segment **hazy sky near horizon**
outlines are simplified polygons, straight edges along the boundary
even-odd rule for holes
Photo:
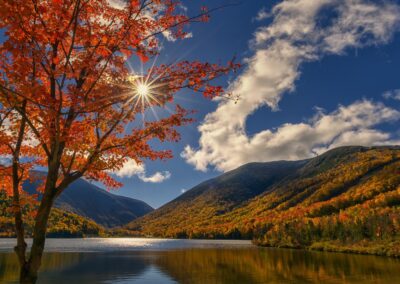
[[[180,128],[182,138],[179,143],[154,144],[159,148],[172,149],[175,158],[162,162],[146,162],[142,167],[130,162],[118,174],[124,186],[113,193],[143,200],[154,207],[158,207],[203,181],[247,163],[310,158],[334,147],[345,145],[373,145],[400,144],[400,0],[273,0],[247,0],[238,5],[225,8],[214,13],[209,22],[190,25],[191,37],[181,41],[164,40],[164,46],[156,63],[168,63],[178,59],[225,63],[235,56],[243,65],[242,71],[221,81],[233,94],[241,96],[237,104],[230,101],[210,101],[190,92],[182,91],[177,96],[177,102],[189,109],[197,109],[195,124]],[[236,1],[220,0],[183,0],[189,15],[197,14],[202,6],[213,7]],[[141,68],[137,61],[132,61],[133,68]]]

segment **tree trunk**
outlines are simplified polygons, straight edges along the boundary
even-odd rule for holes
[[[44,195],[40,206],[37,214],[35,226],[34,230],[33,241],[31,249],[30,256],[28,263],[28,272],[27,278],[32,281],[27,283],[36,283],[37,275],[39,269],[41,265],[41,261],[44,248],[45,244],[45,240],[47,228],[47,224],[53,201],[52,196]]]
[[[26,264],[26,249],[27,245],[24,238],[25,234],[24,231],[22,215],[19,196],[18,187],[18,182],[15,178],[14,181],[14,185],[13,206],[15,211],[14,213],[15,231],[17,238],[17,244],[14,248],[14,250],[17,255],[18,259],[21,269],[22,271],[22,267]]]
[[[49,169],[48,175],[46,181],[45,189],[36,217],[35,221],[35,225],[33,233],[33,241],[30,253],[29,260],[25,264],[21,266],[20,281],[21,284],[35,284],[37,280],[38,275],[38,271],[40,267],[43,253],[45,245],[45,240],[47,228],[47,224],[48,220],[55,197],[56,181],[58,176],[57,171]]]
[[[26,264],[21,267],[20,274],[20,284],[32,284],[36,283],[37,279],[37,272],[36,275],[31,275],[29,272],[29,266],[27,262]]]
[[[15,231],[17,238],[17,244],[14,248],[14,250],[17,255],[20,266],[20,273],[22,277],[22,275],[27,266],[26,257],[26,249],[27,245],[25,241],[25,235],[23,221],[23,217],[21,208],[19,188],[21,180],[19,174],[20,167],[19,162],[21,148],[25,132],[26,120],[22,118],[17,140],[13,154],[12,174],[13,186],[13,204],[15,227]],[[22,105],[22,109],[25,110],[26,106],[26,101],[24,101]]]

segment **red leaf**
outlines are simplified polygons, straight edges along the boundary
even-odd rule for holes
[[[149,60],[148,56],[147,56],[142,52],[141,51],[137,51],[136,53],[140,60],[144,63],[145,63]]]

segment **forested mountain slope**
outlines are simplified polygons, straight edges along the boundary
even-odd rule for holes
[[[128,228],[141,231],[146,234],[157,236],[185,236],[191,226],[197,226],[202,227],[208,225],[209,219],[216,216],[221,216],[231,211],[241,205],[246,201],[260,194],[270,186],[280,181],[304,165],[305,161],[288,162],[283,161],[268,163],[253,163],[245,165],[237,169],[224,174],[218,177],[204,182],[188,191],[169,203],[150,213],[139,219],[135,222],[129,224]]]
[[[79,179],[68,187],[55,201],[55,207],[93,220],[97,223],[108,228],[124,225],[137,218],[150,212],[154,209],[144,202],[139,200],[113,194],[90,183],[83,179]],[[36,191],[37,184],[33,183],[24,183],[24,189],[30,193],[35,193]],[[36,172],[40,175],[43,175],[43,172]]]
[[[104,236],[106,233],[104,228],[93,221],[87,218],[55,208],[53,208],[50,215],[47,233],[47,237],[74,237],[97,236]],[[6,196],[5,191],[0,191],[0,237],[15,237],[14,220],[14,216],[12,213],[12,199]],[[28,204],[23,207],[24,222],[25,232],[27,237],[32,237],[34,222],[34,217],[35,211],[33,206]]]
[[[299,247],[320,246],[326,248],[323,242],[335,241],[335,245],[346,246],[361,246],[370,242],[385,244],[375,249],[390,250],[390,254],[400,254],[399,238],[400,232],[400,147],[341,147],[306,161],[249,164],[200,185],[163,207],[129,224],[128,228],[137,234],[169,237],[218,238],[251,238],[260,245]],[[257,180],[255,187],[250,189],[245,185]],[[232,173],[239,178],[232,182],[230,177]],[[208,190],[198,190],[206,185]]]

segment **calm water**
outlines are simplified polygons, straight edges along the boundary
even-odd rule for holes
[[[225,283],[338,283],[400,283],[400,260],[382,257],[356,255],[267,248],[258,248],[245,241],[211,241],[189,240],[127,239],[49,239],[46,244],[47,250],[44,256],[43,264],[38,283],[46,284],[95,283],[123,284],[128,283],[196,283],[200,284]],[[8,239],[0,239],[0,283],[16,283],[18,271],[17,259],[10,251],[16,240]]]

